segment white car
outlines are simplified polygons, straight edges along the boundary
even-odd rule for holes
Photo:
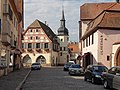
[[[84,73],[84,71],[82,67],[78,64],[72,64],[69,68],[69,73],[68,71],[69,75],[83,75]]]

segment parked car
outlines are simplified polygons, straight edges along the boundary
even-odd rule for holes
[[[68,71],[70,66],[75,63],[71,62],[69,62],[64,65],[64,69],[62,70],[67,71]]]
[[[35,64],[34,62],[31,66],[31,70],[40,70],[41,68],[41,64],[37,62]]]
[[[115,66],[117,67],[113,67],[108,70],[108,72],[104,73],[103,72],[104,84],[104,88],[108,89],[106,88],[112,88],[120,90],[120,66]]]
[[[78,64],[72,64],[69,68],[69,73],[68,71],[69,75],[80,75],[84,74],[83,68]]]
[[[93,84],[96,83],[100,83],[101,81],[101,84],[103,79],[102,78],[102,74],[103,72],[107,72],[108,68],[106,66],[98,65],[91,65],[87,66],[87,69],[85,70],[85,74],[84,79],[86,82],[88,78]]]

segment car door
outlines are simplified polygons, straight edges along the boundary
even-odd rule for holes
[[[108,74],[106,74],[106,80],[107,80],[110,87],[113,88],[113,80],[115,73],[116,69],[117,68],[113,67],[109,70],[108,69]]]
[[[120,89],[120,68],[117,68],[116,70],[116,74],[114,75],[113,82],[113,88],[118,89]]]

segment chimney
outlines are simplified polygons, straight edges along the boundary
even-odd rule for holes
[[[45,21],[45,25],[47,25],[47,21]]]
[[[48,27],[47,21],[45,21],[45,25],[47,25]]]

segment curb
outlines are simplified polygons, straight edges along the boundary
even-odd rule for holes
[[[22,87],[28,77],[31,72],[31,70],[29,70],[29,71],[23,80],[17,87],[15,90],[22,90]]]

